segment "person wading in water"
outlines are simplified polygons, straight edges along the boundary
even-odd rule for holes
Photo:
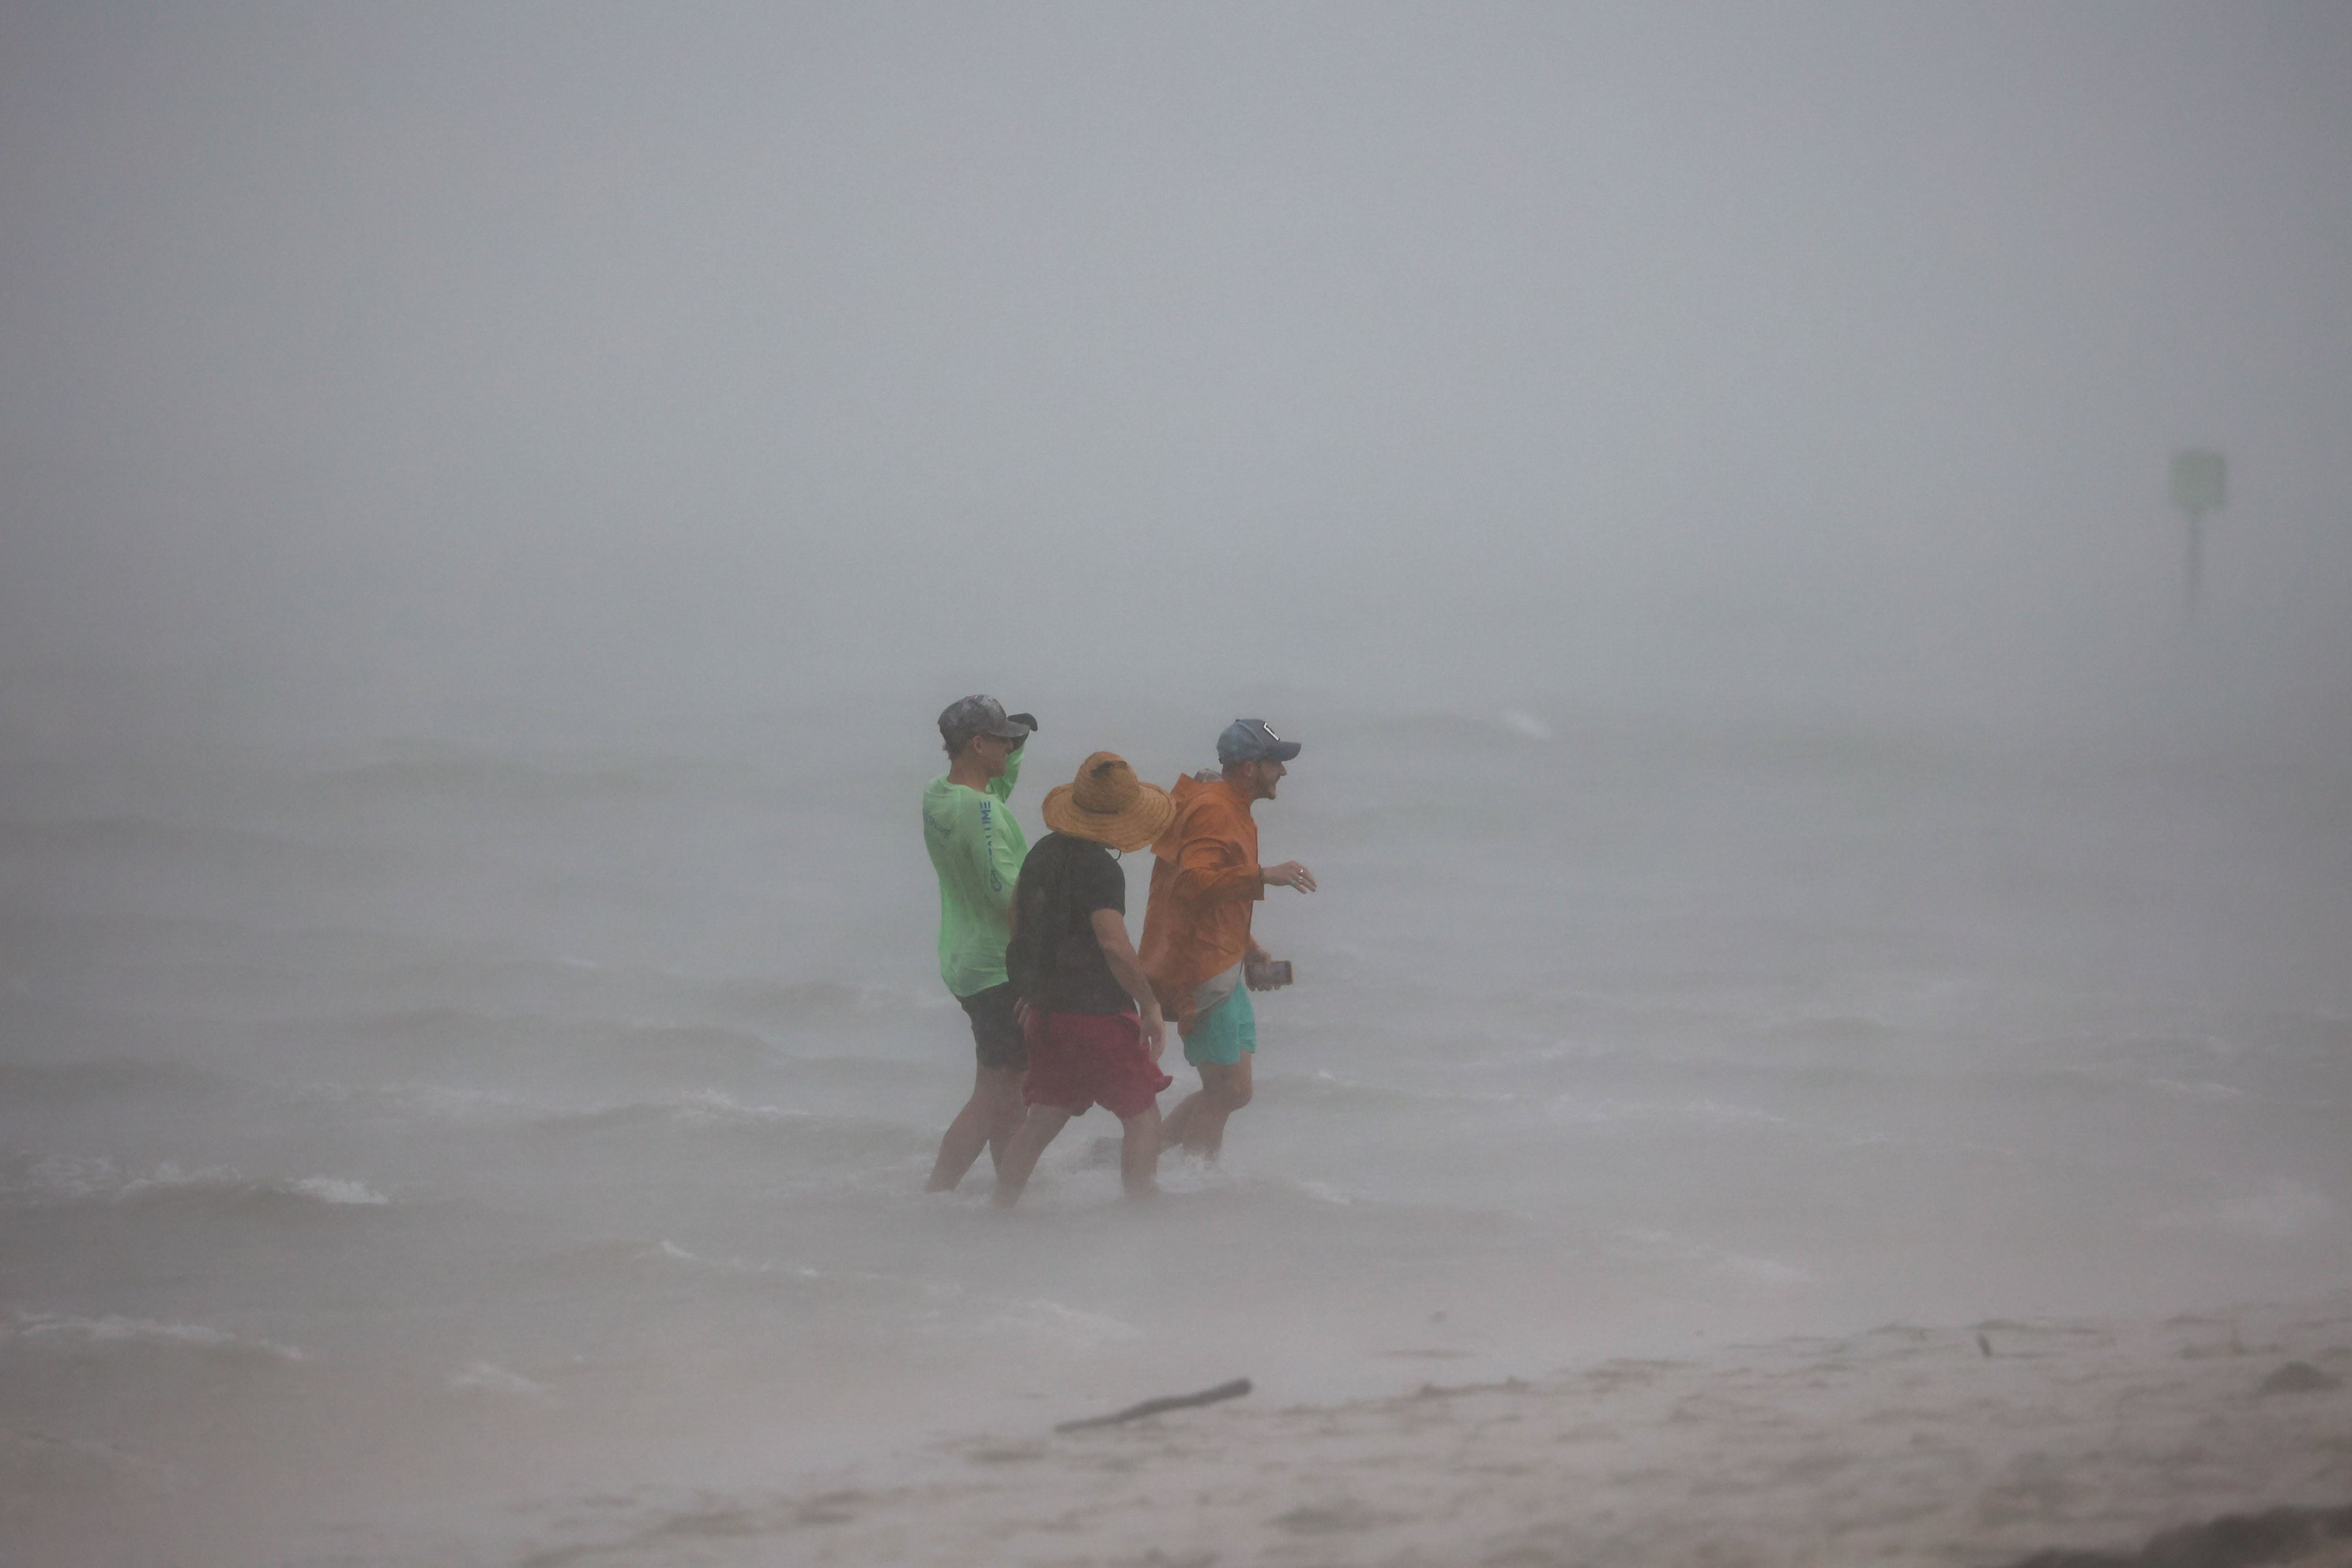
[[[1011,900],[1027,849],[1023,833],[1006,805],[1019,773],[1021,748],[1038,725],[1030,714],[1009,715],[992,697],[975,695],[959,700],[940,715],[939,727],[951,767],[926,787],[922,804],[926,845],[938,877],[940,895],[940,958],[941,977],[969,1017],[978,1059],[972,1093],[942,1138],[927,1191],[951,1191],[986,1147],[1001,1165],[1005,1142],[1022,1122],[1020,1086],[1026,1065],[1026,1048],[1014,1014],[1015,995],[1004,969]]]
[[[1213,1161],[1220,1152],[1226,1119],[1250,1102],[1256,1029],[1248,989],[1271,989],[1281,981],[1245,981],[1248,967],[1271,963],[1251,933],[1252,910],[1270,885],[1312,893],[1318,883],[1306,867],[1295,860],[1262,868],[1253,805],[1273,798],[1301,743],[1280,738],[1261,720],[1236,720],[1218,737],[1219,779],[1180,779],[1172,793],[1177,815],[1156,844],[1141,946],[1142,962],[1165,1010],[1177,1023],[1186,1059],[1199,1070],[1202,1086],[1167,1115],[1162,1142]]]
[[[1029,1067],[1023,1090],[1028,1114],[999,1160],[994,1202],[1006,1208],[1016,1203],[1039,1158],[1069,1121],[1099,1102],[1122,1123],[1121,1169],[1126,1194],[1139,1198],[1156,1193],[1156,1166],[1161,1142],[1157,1095],[1173,1082],[1157,1065],[1166,1041],[1160,1006],[1129,942],[1125,921],[1125,875],[1114,854],[1148,846],[1165,827],[1175,811],[1167,793],[1138,780],[1129,763],[1111,752],[1096,752],[1082,764],[1074,782],[1048,793],[1041,810],[1050,831],[1028,856],[1017,891],[1007,970],[1024,1001]]]

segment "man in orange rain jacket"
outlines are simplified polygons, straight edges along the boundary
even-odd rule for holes
[[[1249,1103],[1256,1028],[1248,989],[1272,989],[1273,982],[1244,985],[1245,966],[1270,962],[1250,933],[1253,906],[1273,884],[1309,892],[1318,885],[1308,869],[1295,860],[1262,868],[1252,806],[1259,799],[1271,800],[1300,743],[1281,739],[1261,720],[1236,720],[1217,740],[1222,778],[1181,778],[1171,792],[1177,816],[1152,847],[1154,857],[1139,959],[1166,1015],[1177,1021],[1186,1058],[1200,1072],[1202,1087],[1178,1105],[1162,1124],[1162,1149],[1180,1146],[1208,1160],[1216,1158],[1229,1115]]]

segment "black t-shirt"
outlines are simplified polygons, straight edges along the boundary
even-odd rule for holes
[[[1024,862],[1015,893],[1015,937],[1007,956],[1008,969],[1032,1005],[1045,1012],[1103,1014],[1132,1011],[1135,1004],[1112,973],[1090,921],[1094,910],[1108,909],[1124,915],[1124,872],[1115,857],[1099,843],[1052,831],[1031,848]]]

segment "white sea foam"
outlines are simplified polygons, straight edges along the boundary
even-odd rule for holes
[[[1812,1271],[1784,1260],[1743,1253],[1725,1252],[1718,1258],[1721,1266],[1733,1274],[1759,1284],[1777,1287],[1790,1287],[1811,1282],[1816,1277]]]
[[[184,1173],[175,1163],[166,1162],[152,1167],[147,1174],[126,1179],[112,1195],[124,1200],[181,1193],[233,1193],[248,1185],[232,1166],[211,1166]]]
[[[1786,1288],[1810,1283],[1815,1277],[1811,1270],[1784,1260],[1731,1250],[1654,1228],[1631,1227],[1619,1233],[1622,1239],[1648,1257],[1723,1272],[1754,1284],[1776,1288]]]
[[[806,1279],[824,1278],[823,1271],[809,1267],[789,1265],[776,1260],[739,1258],[713,1258],[696,1254],[665,1238],[655,1248],[662,1258],[698,1268],[741,1276],[785,1275]]]
[[[388,1197],[361,1182],[343,1178],[315,1176],[302,1179],[293,1184],[293,1190],[331,1205],[371,1206],[387,1205]]]
[[[289,1363],[309,1361],[308,1353],[296,1347],[265,1340],[245,1338],[204,1325],[165,1322],[115,1314],[96,1318],[38,1313],[18,1315],[12,1323],[0,1327],[0,1344],[14,1337],[34,1346],[72,1343],[97,1345],[145,1344],[184,1349],[251,1354]]]
[[[1556,738],[1552,725],[1520,709],[1506,709],[1497,715],[1497,720],[1507,730],[1529,740],[1547,741]]]
[[[455,1391],[536,1399],[549,1398],[554,1392],[551,1387],[485,1360],[476,1360],[462,1371],[449,1375],[446,1386]]]
[[[712,1088],[689,1092],[672,1102],[671,1110],[682,1121],[769,1124],[811,1120],[811,1112],[771,1104],[751,1104],[725,1092]]]
[[[52,1155],[33,1163],[8,1188],[14,1194],[37,1203],[131,1199],[176,1191],[232,1190],[242,1181],[232,1168],[221,1165],[184,1172],[176,1163],[163,1162],[146,1168],[141,1174],[126,1173],[111,1157]]]
[[[98,1195],[119,1190],[121,1179],[111,1160],[104,1157],[87,1158],[54,1155],[22,1164],[0,1186],[0,1194],[32,1202],[68,1200]]]
[[[1675,1122],[1704,1126],[1790,1126],[1789,1119],[1760,1109],[1706,1100],[1681,1101],[1636,1100],[1613,1098],[1589,1099],[1570,1093],[1556,1098],[1547,1109],[1546,1119],[1556,1123],[1586,1125]]]
[[[1085,1310],[1046,1298],[1031,1299],[995,1304],[979,1321],[983,1331],[1044,1340],[1073,1350],[1090,1350],[1111,1344],[1138,1342],[1147,1336],[1139,1326],[1105,1314]]]
[[[96,1201],[131,1204],[184,1198],[225,1200],[289,1198],[336,1206],[379,1206],[390,1203],[386,1195],[357,1179],[323,1175],[290,1180],[247,1180],[232,1166],[220,1165],[184,1170],[173,1162],[160,1163],[137,1174],[126,1174],[111,1158],[53,1156],[33,1163],[24,1175],[3,1189],[35,1203]]]

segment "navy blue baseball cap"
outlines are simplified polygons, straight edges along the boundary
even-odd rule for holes
[[[1255,760],[1270,760],[1286,763],[1297,756],[1301,749],[1300,742],[1281,739],[1262,719],[1239,719],[1226,728],[1217,739],[1217,755],[1221,765]]]

